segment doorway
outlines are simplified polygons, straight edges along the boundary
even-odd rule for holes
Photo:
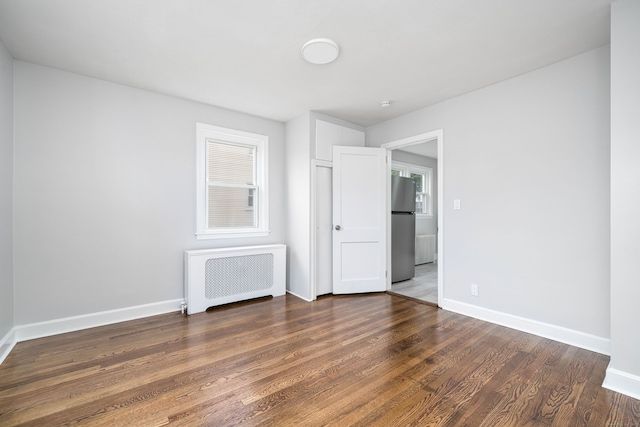
[[[417,224],[417,233],[416,244],[419,248],[418,252],[424,253],[425,249],[421,245],[431,245],[430,241],[435,240],[435,254],[427,255],[426,259],[421,256],[416,258],[416,274],[414,278],[392,284],[391,279],[392,273],[388,276],[387,291],[423,302],[441,306],[444,295],[444,279],[443,272],[444,261],[443,257],[444,251],[443,237],[444,233],[443,202],[443,178],[444,174],[443,143],[443,130],[439,130],[387,143],[381,146],[387,150],[388,159],[398,158],[400,153],[407,153],[402,155],[405,165],[410,158],[411,153],[436,160],[436,182],[431,184],[438,195],[433,199],[434,209],[432,217],[433,224],[429,227],[424,227],[429,215],[416,215],[417,222],[421,220],[422,224]],[[391,266],[390,260],[392,248],[388,244],[387,253],[388,265]],[[394,160],[389,162],[389,182],[392,174]],[[387,228],[387,236],[391,235],[390,217]],[[387,201],[391,199],[390,190],[387,190]],[[397,154],[391,157],[395,149]],[[398,175],[398,170],[393,172]],[[391,216],[389,211],[387,216]]]
[[[311,221],[312,232],[311,237],[311,256],[313,260],[311,264],[311,274],[312,298],[315,299],[319,296],[333,293],[332,273],[332,163],[315,159],[312,163],[312,185],[311,210],[312,214]]]

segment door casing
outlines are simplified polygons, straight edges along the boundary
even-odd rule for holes
[[[438,266],[438,306],[442,308],[444,297],[444,264],[446,261],[444,258],[444,242],[445,224],[443,210],[444,212],[444,152],[443,148],[444,142],[444,134],[443,129],[438,129],[433,131],[389,142],[381,145],[381,147],[387,149],[387,158],[390,159],[392,150],[436,140],[437,144],[438,166],[437,170],[438,190],[438,201],[437,238]],[[387,266],[391,266],[391,241],[388,237],[391,236],[391,218],[390,209],[387,209]],[[387,177],[388,180],[386,188],[379,190],[385,193],[388,208],[391,203],[391,192],[390,188],[391,174],[391,161],[387,161],[388,170]],[[387,274],[387,290],[391,290],[391,274]]]

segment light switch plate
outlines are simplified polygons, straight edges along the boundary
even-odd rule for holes
[[[474,296],[479,296],[479,288],[477,284],[471,284],[471,295]]]
[[[453,203],[454,207],[453,205],[454,210],[460,210],[461,208],[460,199],[454,199]]]

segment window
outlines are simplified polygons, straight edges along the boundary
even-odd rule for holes
[[[396,162],[392,162],[392,175],[407,177],[413,179],[416,184],[416,213],[419,214],[433,216],[432,184],[433,170],[430,168],[422,167],[414,165]]]
[[[200,239],[246,237],[253,236],[258,237],[267,236],[269,232],[268,225],[267,166],[268,137],[266,136],[198,123],[197,130],[197,236]]]
[[[254,202],[254,189],[252,188],[247,190],[247,201],[246,206],[248,210],[253,210]]]

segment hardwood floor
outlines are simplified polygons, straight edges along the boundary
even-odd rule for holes
[[[328,296],[311,303],[289,296],[234,305],[187,317],[174,313],[19,343],[0,367],[0,426],[52,426],[63,425],[126,426],[197,425],[220,426],[246,425],[361,426],[640,426],[640,402],[601,387],[609,357],[382,293],[343,297]]]
[[[415,268],[415,276],[411,279],[400,282],[393,283],[390,292],[396,295],[402,296],[422,302],[437,306],[438,304],[438,272],[437,263],[418,264]]]

